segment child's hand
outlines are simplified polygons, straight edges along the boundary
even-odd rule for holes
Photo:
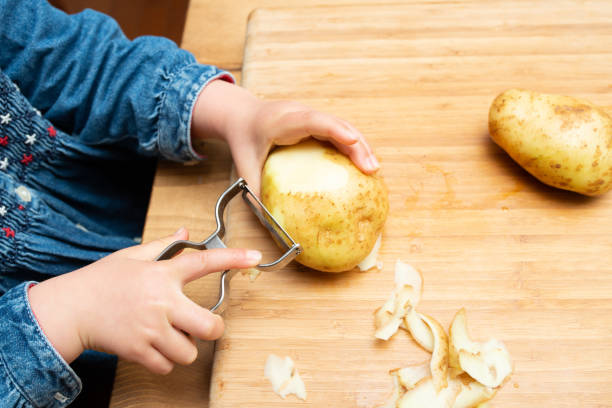
[[[31,307],[47,337],[67,362],[71,362],[85,349],[93,349],[117,354],[122,358],[142,364],[153,372],[164,374],[172,370],[174,363],[189,364],[196,360],[197,350],[193,337],[208,340],[219,338],[225,329],[221,318],[187,298],[181,288],[188,282],[212,272],[236,268],[248,268],[256,265],[262,259],[259,252],[240,249],[209,250],[186,253],[169,260],[156,262],[152,261],[165,247],[175,240],[187,239],[188,232],[182,228],[175,235],[146,244],[132,247],[119,251],[77,271],[53,278],[33,286],[29,292]]]
[[[259,192],[262,166],[272,145],[283,145],[294,144],[305,138],[310,136],[333,143],[340,151],[349,156],[356,166],[366,173],[374,173],[379,167],[378,162],[362,134],[349,123],[331,115],[314,110],[296,102],[282,101],[268,102],[260,100],[244,89],[222,81],[214,81],[205,87],[196,103],[193,114],[192,134],[194,138],[216,137],[225,139],[229,144],[239,175],[245,178],[251,187]]]

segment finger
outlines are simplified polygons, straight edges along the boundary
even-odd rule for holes
[[[190,334],[202,340],[216,340],[224,333],[224,326],[223,319],[219,316],[200,306],[185,296],[184,301],[181,306],[174,309],[170,315],[170,320],[173,326]]]
[[[281,121],[282,135],[274,140],[275,144],[283,145],[290,144],[294,144],[307,137],[317,135],[320,140],[334,141],[344,145],[350,145],[358,142],[360,134],[356,133],[341,120],[331,115],[313,110],[303,110],[285,114]]]
[[[191,281],[210,273],[232,269],[241,269],[256,266],[261,260],[262,256],[259,251],[243,249],[225,248],[223,249],[217,249],[205,250],[187,253],[166,261],[162,261],[178,278],[183,285]]]
[[[157,350],[153,347],[149,347],[149,348],[142,356],[139,360],[136,360],[136,362],[142,365],[153,373],[165,375],[170,373],[172,371],[174,364]]]
[[[361,132],[360,132],[350,123],[341,119],[345,124],[349,128],[359,135],[359,141],[352,145],[355,156],[350,156],[353,161],[357,161],[361,170],[367,173],[372,173],[380,168],[380,165],[371,147]]]
[[[263,161],[265,157],[263,159],[259,159],[254,155],[243,157],[239,162],[235,162],[236,168],[238,175],[246,180],[250,189],[254,191],[258,198],[260,194],[261,172],[262,174]]]
[[[319,140],[331,142],[340,151],[348,156],[355,164],[359,169],[365,173],[370,174],[379,169],[379,164],[364,136],[352,125],[348,122],[342,119],[327,114],[312,110],[306,110],[297,112],[287,113],[283,119],[283,137],[276,138],[275,143],[280,145],[296,143],[307,136],[311,136]],[[285,120],[291,121],[286,125]]]
[[[369,153],[365,144],[361,141],[353,145],[348,146],[336,143],[332,141],[332,143],[339,151],[348,156],[355,165],[363,172],[367,174],[373,174],[379,167],[378,161]]]
[[[155,240],[148,243],[139,245],[125,249],[124,253],[133,259],[144,260],[153,260],[168,246],[172,243],[179,240],[187,240],[189,236],[188,230],[182,227],[172,235]]]
[[[182,365],[190,365],[197,357],[198,352],[194,341],[186,335],[173,327],[169,327],[168,331],[158,338],[152,343],[155,348],[169,360]]]

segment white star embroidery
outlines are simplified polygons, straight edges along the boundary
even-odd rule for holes
[[[6,157],[1,161],[0,162],[0,170],[6,170],[8,168],[9,162],[7,157]]]
[[[42,116],[41,112],[37,108],[33,108],[35,113],[39,116]]]
[[[11,119],[11,115],[12,114],[8,113],[4,115],[0,115],[0,120],[1,124],[6,124],[10,123]]]
[[[5,206],[1,206],[0,209],[0,216],[4,217],[6,215],[7,211],[7,210]]]
[[[26,137],[25,144],[33,145],[36,141],[36,134],[32,134],[30,135],[26,134],[25,137]]]

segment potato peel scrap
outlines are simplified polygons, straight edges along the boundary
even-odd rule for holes
[[[397,260],[395,267],[395,288],[391,296],[382,307],[375,311],[375,324],[376,328],[375,337],[383,340],[387,340],[395,334],[401,325],[409,329],[409,326],[404,322],[404,318],[413,311],[420,299],[422,290],[422,278],[419,272],[409,265]]]
[[[265,365],[264,374],[267,379],[271,382],[274,392],[284,399],[288,394],[294,394],[299,398],[306,401],[306,393],[305,386],[291,358],[287,356],[284,359],[271,353],[271,355],[269,355]]]
[[[466,313],[463,307],[455,316],[450,328],[450,346],[451,364],[454,368],[458,368],[466,372],[473,378],[482,384],[488,387],[494,388],[499,386],[509,377],[513,370],[513,366],[509,353],[504,344],[497,340],[492,339],[484,343],[475,342],[471,340],[467,331],[467,326]]]
[[[404,263],[398,259],[395,264],[395,273],[394,278],[396,287],[401,287],[405,285],[409,285],[415,289],[414,298],[411,300],[414,307],[419,303],[423,288],[423,281],[422,276],[419,271],[408,264]]]
[[[377,329],[375,333],[375,337],[383,340],[387,340],[396,333],[404,317],[410,308],[412,308],[411,301],[414,295],[414,289],[409,285],[404,286],[395,290],[389,300],[380,308],[375,311],[375,322]]]
[[[451,408],[472,408],[493,398],[497,391],[489,387],[483,385],[469,377],[465,380],[456,377],[448,380],[450,381],[455,381],[460,383],[461,389],[454,402]]]
[[[431,331],[427,325],[413,308],[408,312],[404,318],[404,328],[409,331],[415,341],[427,351],[432,352],[434,347],[434,337]]]
[[[387,340],[400,328],[409,331],[416,342],[433,355],[428,363],[390,370],[394,383],[394,390],[390,399],[382,408],[398,407],[403,408],[419,407],[428,408],[489,408],[489,402],[512,373],[513,368],[509,353],[503,343],[494,339],[481,343],[472,341],[468,335],[465,308],[458,311],[451,325],[448,337],[442,326],[434,318],[417,312],[416,307],[421,298],[423,282],[421,274],[409,265],[397,260],[395,270],[395,289],[390,298],[375,313],[376,337]]]
[[[430,364],[430,368],[432,375],[432,380],[434,384],[436,392],[439,392],[448,385],[447,377],[448,373],[448,338],[444,329],[437,321],[429,316],[421,314],[420,316],[430,328],[433,334],[434,340],[434,345]]]
[[[380,270],[382,267],[382,263],[378,261],[378,255],[381,244],[382,234],[378,236],[378,237],[371,251],[357,266],[360,271],[367,271],[375,267]]]
[[[397,375],[399,382],[402,386],[408,390],[414,388],[416,384],[426,377],[431,376],[430,362],[427,362],[422,364],[411,366],[406,367],[393,370],[390,373]]]
[[[401,386],[397,375],[392,374],[393,384],[393,389],[392,393],[387,402],[386,404],[378,408],[396,408],[397,404],[397,400],[400,398],[401,394]]]
[[[246,269],[241,269],[240,271],[243,276],[248,276],[250,280],[250,282],[254,282],[259,276],[262,272],[256,268],[248,268]]]
[[[446,387],[437,392],[433,377],[426,377],[419,382],[413,389],[406,393],[397,401],[397,408],[451,408],[453,403],[456,399],[461,390],[461,385],[456,382],[452,382]]]

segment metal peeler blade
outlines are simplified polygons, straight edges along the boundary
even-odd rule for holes
[[[183,240],[175,241],[163,250],[155,260],[168,260],[182,250],[188,248],[202,250],[217,248],[227,248],[222,240],[225,234],[225,227],[223,216],[226,206],[237,194],[242,193],[242,197],[260,221],[272,235],[275,241],[286,250],[275,262],[257,265],[256,268],[262,271],[271,271],[281,269],[301,253],[301,246],[293,240],[251,190],[244,179],[238,178],[219,198],[215,206],[216,230],[207,238],[199,243]],[[218,302],[209,309],[214,312],[221,313],[226,309],[228,301],[230,280],[238,270],[224,270],[221,276]]]

